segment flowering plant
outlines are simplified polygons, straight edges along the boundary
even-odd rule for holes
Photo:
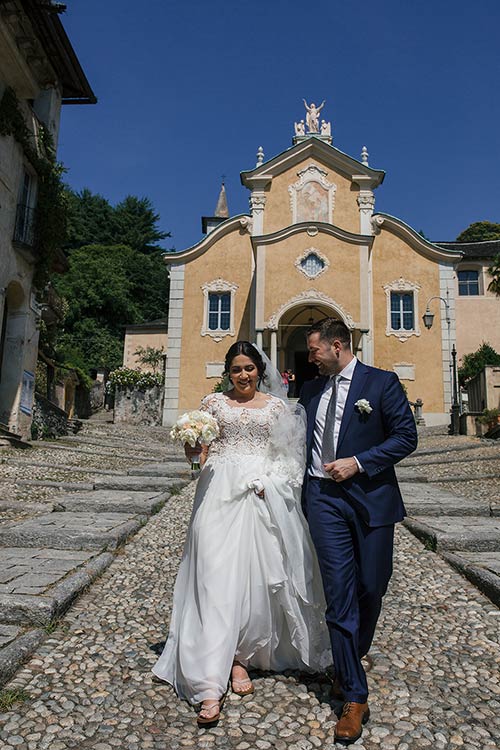
[[[204,445],[210,445],[219,434],[219,427],[217,422],[214,417],[207,413],[199,410],[195,410],[182,414],[177,420],[170,432],[171,439],[179,441],[184,444],[188,443],[193,448],[200,443]],[[197,459],[192,461],[192,470],[199,469],[199,455]]]
[[[369,401],[366,399],[359,399],[359,400],[355,402],[354,406],[357,408],[360,413],[364,413],[369,414],[371,413],[373,409],[372,408]]]

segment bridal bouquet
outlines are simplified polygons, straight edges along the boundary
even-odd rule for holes
[[[217,422],[214,417],[207,413],[199,410],[193,410],[193,411],[182,414],[173,426],[170,432],[171,439],[179,441],[183,444],[187,443],[194,448],[197,444],[210,445],[219,434],[219,427]],[[200,468],[199,454],[192,462],[191,469],[196,470]]]

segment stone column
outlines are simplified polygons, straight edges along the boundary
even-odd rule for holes
[[[361,341],[362,352],[361,357],[363,362],[369,365],[373,365],[374,361],[373,333],[374,327],[373,298],[372,263],[371,249],[367,244],[359,247],[360,271],[360,321],[364,331]],[[371,219],[373,214],[375,199],[372,190],[362,188],[357,199],[360,215],[360,233],[364,235],[372,235]]]
[[[181,265],[171,265],[170,270],[170,281],[168,327],[168,341],[165,376],[165,393],[163,413],[163,425],[171,426],[178,417],[179,387],[183,315],[184,281],[185,264]]]
[[[277,330],[271,330],[270,353],[270,358],[272,363],[274,367],[278,368],[277,345]]]
[[[258,329],[256,332],[256,343],[259,348],[263,351],[263,331]]]

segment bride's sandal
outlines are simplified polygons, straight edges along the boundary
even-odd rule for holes
[[[236,679],[231,676],[231,689],[236,695],[243,696],[249,695],[254,693],[254,686],[248,674],[245,678],[241,679]],[[240,664],[235,666],[241,666]]]
[[[218,721],[220,717],[220,713],[222,708],[223,700],[219,701],[215,701],[206,707],[202,705],[199,712],[197,717],[197,721],[198,725],[205,725],[212,724]]]

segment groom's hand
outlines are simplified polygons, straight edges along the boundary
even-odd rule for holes
[[[349,458],[342,458],[326,464],[324,464],[325,471],[331,476],[334,481],[340,482],[350,478],[360,471],[358,465],[354,457]]]

